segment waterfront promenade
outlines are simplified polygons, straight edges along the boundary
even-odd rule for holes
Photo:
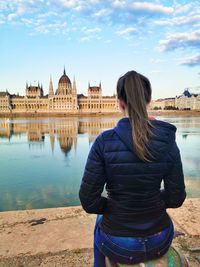
[[[75,267],[87,267],[92,266],[93,259],[92,250],[93,229],[95,220],[95,215],[89,215],[84,212],[81,207],[77,206],[78,207],[58,208],[34,210],[0,212],[0,267],[16,267],[20,266],[33,267],[45,266],[46,267],[60,266]],[[172,218],[175,224],[175,229],[179,235],[173,240],[173,245],[181,251],[188,257],[191,267],[195,267],[200,266],[195,258],[198,254],[188,250],[193,247],[200,247],[200,199],[194,198],[192,199],[187,199],[182,207],[178,209],[169,209],[168,211]]]
[[[40,112],[34,113],[36,112],[25,112],[27,113],[21,112],[16,113],[14,112],[5,113],[7,112],[0,112],[0,118],[30,118],[34,117],[35,118],[48,117],[52,117],[56,118],[61,117],[100,117],[100,116],[107,117],[122,117],[122,113],[120,112],[105,112],[107,113],[101,112],[102,113],[94,112],[79,113],[55,112],[47,113],[49,112]],[[176,117],[174,116],[192,117],[192,116],[196,117],[200,117],[200,110],[155,110],[149,109],[148,111],[148,115],[151,116],[171,116]]]

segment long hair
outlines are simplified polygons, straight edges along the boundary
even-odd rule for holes
[[[119,78],[117,85],[117,98],[123,100],[127,106],[129,118],[132,128],[132,136],[133,140],[134,150],[137,156],[143,161],[151,162],[152,155],[148,149],[148,143],[149,139],[153,136],[151,129],[153,127],[152,123],[148,120],[147,105],[151,100],[151,93],[152,93],[150,81],[144,76],[140,74],[135,71],[130,71],[126,73],[126,74]]]

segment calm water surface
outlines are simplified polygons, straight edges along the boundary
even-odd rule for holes
[[[0,211],[24,209],[43,208],[66,206],[79,205],[78,192],[84,168],[89,150],[96,137],[101,131],[114,127],[120,118],[97,117],[79,118],[74,117],[72,118],[8,119],[0,119]],[[177,142],[181,152],[188,195],[188,197],[200,197],[200,117],[186,118],[178,117],[174,118],[170,117],[157,117],[157,119],[164,120],[173,124],[177,127]]]

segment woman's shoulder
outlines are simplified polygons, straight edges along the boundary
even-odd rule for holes
[[[112,138],[116,135],[115,134],[114,128],[110,128],[112,129],[108,129],[101,132],[101,133],[96,137],[104,140],[112,139],[114,139]]]
[[[112,144],[111,141],[116,141],[114,142],[118,141],[118,137],[115,132],[114,129],[114,128],[106,130],[105,130],[100,133],[96,138],[94,142],[95,147],[97,145],[98,145],[100,149],[100,147],[105,147],[106,143],[108,144],[108,143]]]
[[[176,132],[177,129],[175,125],[166,121],[158,119],[150,119],[152,125],[157,126],[157,127],[162,128],[166,130],[170,130]]]

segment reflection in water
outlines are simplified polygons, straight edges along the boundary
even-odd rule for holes
[[[119,118],[96,117],[69,117],[67,118],[29,119],[0,119],[0,211],[7,210],[26,209],[78,205],[79,205],[78,192],[84,168],[90,147],[98,134],[106,129],[113,128],[116,124]],[[173,124],[177,127],[177,132],[176,139],[181,152],[186,182],[188,197],[200,197],[200,118],[184,118],[156,117],[159,119],[167,121]]]
[[[115,126],[119,118],[111,118],[91,117],[87,118],[69,117],[70,118],[48,119],[30,119],[0,120],[0,194],[0,211],[7,210],[25,209],[51,207],[79,205],[78,191],[88,153],[91,145],[98,134],[105,129],[112,128]]]
[[[199,179],[194,179],[194,177],[186,177],[186,179],[185,183],[187,191],[187,195],[191,197],[191,196],[194,197],[200,197],[200,177],[197,178]]]
[[[37,143],[44,143],[46,134],[50,137],[51,148],[53,153],[55,144],[55,139],[59,141],[60,148],[66,156],[71,149],[74,144],[75,148],[77,144],[77,138],[78,134],[83,134],[87,133],[89,138],[89,143],[92,143],[98,134],[105,129],[113,128],[116,124],[119,118],[106,119],[98,117],[98,118],[93,117],[85,118],[69,117],[71,118],[61,119],[35,120],[12,120],[6,119],[0,120],[0,138],[5,138],[11,141],[12,136],[19,136],[22,134],[26,134],[29,147]]]
[[[188,134],[182,134],[183,139],[187,139]]]

